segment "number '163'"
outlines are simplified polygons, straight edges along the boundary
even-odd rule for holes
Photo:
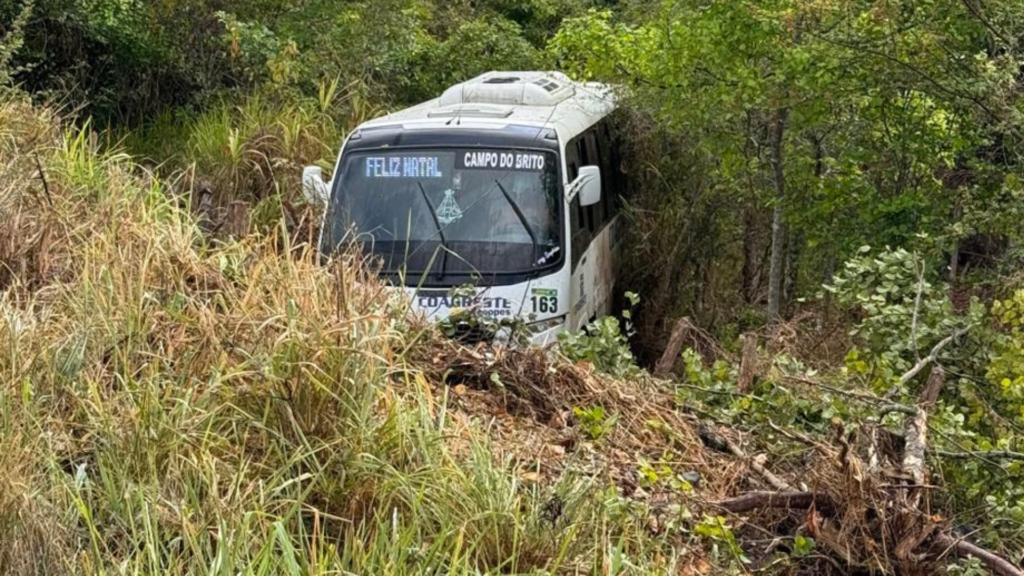
[[[538,313],[555,313],[558,309],[558,300],[557,296],[538,296],[536,295],[532,297],[533,312]]]

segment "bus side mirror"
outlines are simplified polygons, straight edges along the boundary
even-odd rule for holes
[[[579,169],[576,185],[579,189],[580,202],[581,206],[590,206],[600,202],[602,186],[601,175],[599,167],[595,166],[584,166]]]
[[[319,166],[308,166],[303,169],[302,184],[304,197],[309,204],[320,206],[326,206],[329,199],[329,185],[323,181],[322,170]]]

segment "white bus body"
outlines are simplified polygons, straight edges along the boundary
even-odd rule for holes
[[[616,107],[607,85],[577,83],[558,72],[491,72],[448,89],[438,98],[363,124],[345,140],[330,182],[324,182],[317,167],[306,168],[303,180],[307,198],[327,204],[321,235],[321,249],[330,254],[355,231],[365,250],[382,259],[383,272],[408,293],[415,308],[435,321],[445,318],[454,310],[472,307],[492,319],[521,318],[528,323],[534,343],[551,343],[560,331],[582,329],[592,318],[610,313],[615,287],[619,243],[621,175],[609,117]],[[473,284],[472,294],[452,295],[452,289]]]

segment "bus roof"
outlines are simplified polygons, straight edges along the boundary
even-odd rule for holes
[[[530,126],[554,129],[561,141],[565,142],[579,134],[612,112],[615,107],[614,95],[607,84],[575,82],[561,72],[521,71],[517,72],[490,72],[447,89],[440,97],[365,123],[360,128],[375,128],[390,127],[406,129],[501,129],[511,125]]]

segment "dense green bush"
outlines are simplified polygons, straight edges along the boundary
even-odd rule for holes
[[[745,304],[764,308],[770,320],[796,310],[797,297],[815,289],[864,244],[925,248],[937,268],[943,261],[954,278],[962,274],[966,262],[974,272],[987,255],[977,250],[973,264],[965,248],[973,243],[993,254],[1010,239],[1019,239],[1019,225],[1014,225],[1022,161],[1016,142],[1024,131],[1019,74],[1024,54],[1014,32],[1024,16],[1022,4],[1003,2],[989,13],[974,13],[959,3],[878,2],[871,0],[808,3],[768,0],[745,2],[653,2],[634,0],[625,9],[596,11],[567,20],[548,47],[552,58],[577,77],[610,81],[629,87],[629,102],[650,115],[654,127],[636,139],[673,142],[646,155],[649,189],[660,192],[654,203],[644,199],[642,250],[658,264],[642,268],[653,279],[641,289],[661,293],[661,287],[687,282],[675,314],[698,316],[702,324],[719,326]],[[696,260],[692,254],[713,247]]]
[[[164,108],[207,104],[210,98],[268,83],[290,87],[307,96],[313,96],[319,82],[340,78],[344,84],[358,80],[370,86],[381,103],[406,103],[435,95],[442,87],[492,68],[533,68],[543,65],[538,50],[554,32],[563,15],[577,13],[587,4],[555,0],[534,0],[528,3],[492,2],[444,2],[437,0],[384,0],[374,1],[306,0],[302,2],[225,0],[213,3],[197,0],[0,0],[0,33],[9,27],[28,6],[32,12],[24,33],[24,45],[14,54],[15,78],[27,91],[86,111],[107,123],[140,123]]]
[[[14,77],[26,90],[55,100],[70,109],[82,107],[106,120],[138,121],[146,114],[167,106],[178,106],[196,101],[198,95],[229,83],[224,64],[226,54],[214,33],[218,24],[203,2],[92,0],[1,0],[0,5],[0,29],[28,5],[33,13],[24,32],[24,45],[15,55],[14,64],[21,69]]]

